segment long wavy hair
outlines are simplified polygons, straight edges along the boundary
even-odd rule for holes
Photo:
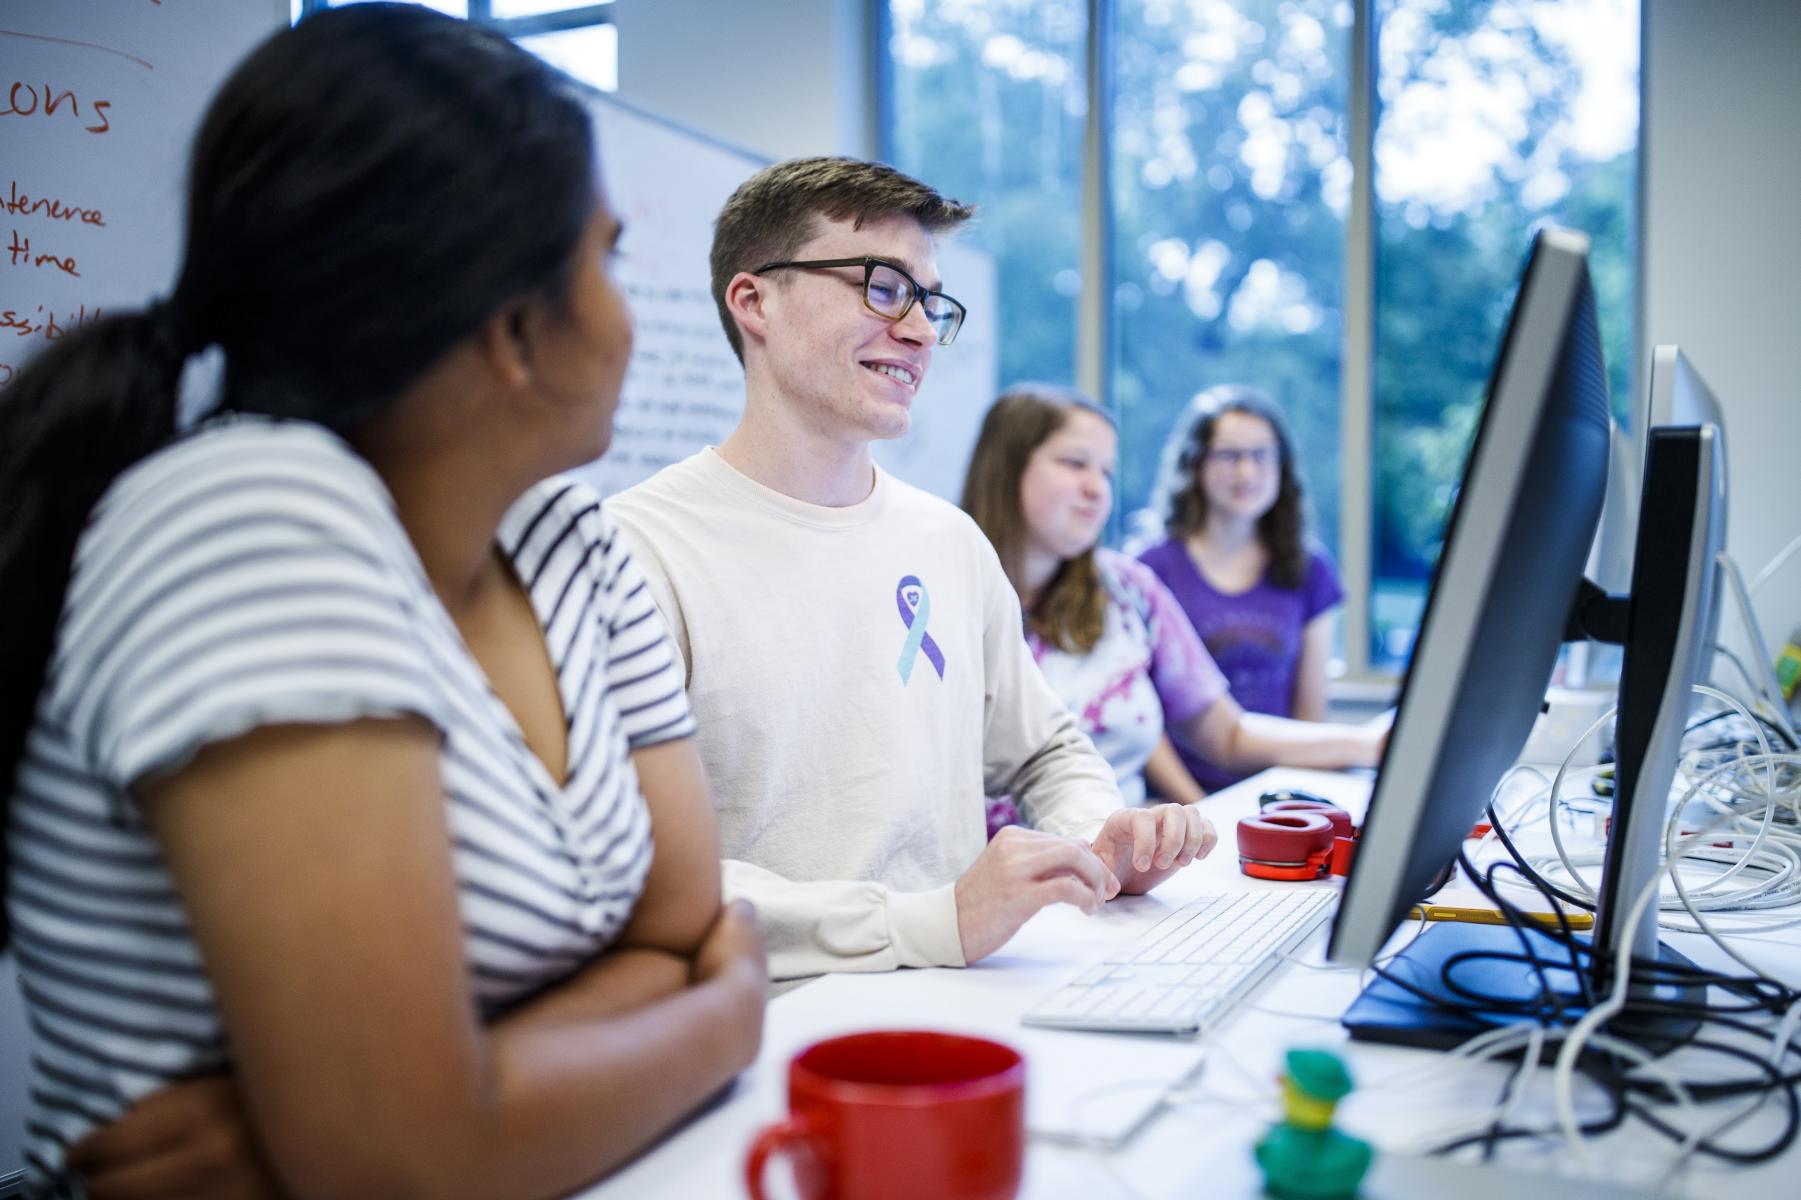
[[[988,537],[1016,591],[1023,595],[1022,572],[1028,533],[1021,497],[1022,480],[1034,451],[1063,427],[1072,411],[1092,412],[1113,426],[1113,417],[1079,391],[1042,383],[1022,383],[1007,389],[985,415],[967,471],[961,505]],[[1097,644],[1103,632],[1107,596],[1095,562],[1095,549],[1091,547],[1076,556],[1065,560],[1025,614],[1026,629],[1068,652],[1085,653]]]
[[[183,259],[171,297],[142,311],[111,314],[46,346],[0,393],[0,592],[7,604],[0,644],[0,839],[42,688],[79,536],[95,504],[118,475],[176,438],[179,383],[188,358],[214,345],[223,351],[224,375],[218,409],[313,421],[348,437],[388,409],[400,393],[506,304],[532,294],[566,303],[580,239],[594,209],[596,178],[590,122],[571,82],[503,37],[420,6],[370,3],[321,13],[267,39],[224,82],[198,130],[189,171]],[[4,893],[6,853],[0,841],[0,893]],[[8,932],[0,908],[0,947]]]
[[[1220,418],[1232,412],[1260,418],[1270,426],[1277,441],[1280,474],[1276,500],[1257,522],[1257,534],[1269,557],[1268,580],[1278,587],[1296,589],[1304,583],[1308,561],[1308,526],[1304,484],[1295,463],[1293,441],[1280,407],[1262,391],[1239,385],[1224,385],[1205,390],[1193,398],[1165,448],[1158,484],[1148,508],[1169,538],[1184,538],[1204,528],[1209,509],[1200,475]]]

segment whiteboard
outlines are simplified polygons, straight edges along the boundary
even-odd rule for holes
[[[587,93],[609,199],[627,227],[615,275],[628,296],[637,335],[607,456],[576,473],[609,495],[641,481],[662,467],[724,440],[742,414],[744,375],[726,339],[710,291],[708,259],[714,217],[737,186],[770,161],[601,93]],[[913,410],[912,428],[907,437],[875,445],[876,460],[901,478],[955,502],[981,416],[995,395],[998,367],[995,267],[987,255],[952,238],[937,245],[944,285],[969,308],[969,316],[953,347],[939,347]]]
[[[205,107],[223,79],[252,46],[288,21],[288,0],[5,0],[0,10],[0,221],[0,387],[9,382],[16,368],[44,344],[112,309],[141,307],[172,288],[181,252],[185,178],[190,144]]]

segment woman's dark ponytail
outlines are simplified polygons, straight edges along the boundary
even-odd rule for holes
[[[198,340],[188,320],[166,302],[140,313],[108,317],[67,334],[23,367],[0,395],[0,589],[5,617],[0,620],[0,776],[10,797],[43,685],[78,538],[95,503],[119,474],[163,445],[174,435],[181,373]],[[0,948],[8,941],[4,908],[0,906]],[[7,857],[0,852],[0,894],[4,893]]]

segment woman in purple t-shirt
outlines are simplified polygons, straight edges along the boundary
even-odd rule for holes
[[[1202,391],[1176,429],[1150,513],[1167,537],[1139,556],[1175,597],[1227,679],[1233,695],[1249,711],[1322,722],[1326,708],[1325,670],[1332,637],[1330,612],[1344,596],[1330,557],[1306,538],[1303,487],[1281,411],[1269,398],[1249,388],[1226,386]],[[1185,766],[1207,788],[1223,787],[1239,777],[1178,737],[1175,744]]]
[[[1143,804],[1146,779],[1167,799],[1190,803],[1204,794],[1170,750],[1165,730],[1241,773],[1272,765],[1331,767],[1374,764],[1384,736],[1381,727],[1313,724],[1247,713],[1228,691],[1225,679],[1167,589],[1141,564],[1095,545],[1111,511],[1117,435],[1110,417],[1077,392],[1033,383],[1012,388],[991,407],[977,439],[964,489],[963,505],[990,539],[1023,603],[1026,636],[1043,673],[1115,772],[1127,802]]]

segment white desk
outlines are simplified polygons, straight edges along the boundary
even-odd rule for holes
[[[1036,1200],[1108,1197],[1253,1197],[1261,1187],[1248,1147],[1280,1111],[1275,1079],[1284,1050],[1298,1044],[1338,1046],[1347,1056],[1359,1088],[1339,1110],[1340,1125],[1388,1150],[1493,1106],[1509,1074],[1508,1065],[1456,1063],[1437,1053],[1348,1042],[1336,1019],[1360,988],[1357,972],[1283,966],[1225,1023],[1197,1043],[1135,1036],[1024,1030],[1018,1016],[1080,968],[1197,894],[1244,888],[1337,887],[1249,880],[1237,870],[1233,827],[1266,788],[1292,785],[1332,798],[1361,814],[1370,784],[1362,779],[1316,772],[1271,771],[1209,800],[1206,812],[1222,833],[1219,850],[1148,896],[1117,900],[1094,918],[1062,905],[1038,914],[996,955],[972,968],[826,977],[781,996],[770,1004],[761,1056],[726,1096],[607,1181],[583,1193],[582,1200],[743,1196],[742,1157],[757,1128],[785,1113],[785,1066],[795,1051],[825,1036],[869,1028],[931,1027],[999,1037],[1027,1050],[1029,1093],[1041,1075],[1064,1088],[1073,1054],[1093,1087],[1070,1094],[1070,1103],[1098,1104],[1168,1070],[1147,1070],[1144,1055],[1202,1053],[1195,1076],[1124,1144],[1112,1151],[1032,1138],[1021,1196]],[[1364,1197],[1518,1197],[1529,1186],[1534,1200],[1646,1193],[1674,1148],[1648,1131],[1628,1127],[1598,1143],[1595,1179],[1571,1180],[1575,1166],[1556,1140],[1507,1144],[1495,1158],[1505,1169],[1380,1154]],[[1696,1159],[1674,1183],[1673,1194],[1700,1197],[1795,1195],[1801,1149],[1775,1162],[1746,1170]],[[1801,981],[1801,946],[1773,940],[1753,943],[1758,959]],[[1773,1100],[1740,1128],[1746,1139],[1780,1128],[1782,1103]],[[1730,963],[1703,939],[1670,936],[1670,941],[1705,966]],[[1548,1069],[1520,1115],[1537,1123],[1552,1115]],[[1322,926],[1301,958],[1319,963],[1327,929]],[[1599,1111],[1597,1095],[1582,1110]]]

